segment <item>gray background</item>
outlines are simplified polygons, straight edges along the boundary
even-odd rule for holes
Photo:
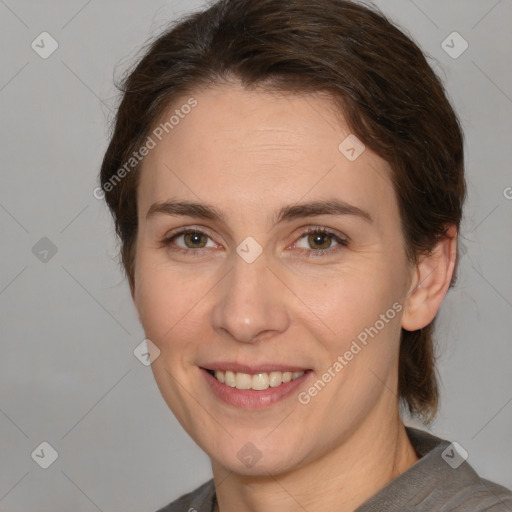
[[[120,74],[133,60],[138,48],[176,16],[203,3],[196,1],[44,1],[0,0],[1,76],[0,80],[1,152],[0,226],[2,231],[0,285],[1,324],[0,395],[0,511],[153,511],[210,478],[209,460],[184,433],[161,398],[151,372],[132,352],[144,338],[117,262],[117,246],[107,208],[92,195],[108,134],[107,123],[117,102],[112,73]],[[431,428],[434,433],[460,443],[469,452],[469,461],[484,476],[512,488],[512,374],[511,370],[512,294],[512,233],[511,226],[512,196],[511,153],[512,84],[510,68],[512,4],[511,0],[462,0],[447,2],[420,0],[390,0],[376,3],[408,32],[431,56],[431,61],[444,81],[465,129],[469,194],[463,231],[464,245],[457,289],[451,290],[441,308],[438,335],[441,356],[442,404],[438,419]],[[60,46],[48,59],[42,59],[30,46],[42,31],[48,31]],[[48,469],[42,469],[30,455],[44,440],[54,447],[59,457]],[[455,60],[440,45],[455,30],[470,44],[467,50]],[[47,241],[38,242],[43,236],[49,238],[58,251],[53,256]]]

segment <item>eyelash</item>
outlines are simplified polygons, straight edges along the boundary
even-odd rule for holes
[[[299,249],[308,253],[306,257],[320,257],[325,255],[332,254],[343,248],[348,246],[348,240],[340,237],[335,232],[323,227],[311,227],[302,233],[297,240],[298,241],[312,233],[326,235],[330,237],[339,244],[339,245],[334,248],[324,249]],[[166,237],[160,242],[160,248],[169,248],[173,251],[189,255],[195,255],[204,250],[204,248],[192,249],[187,249],[180,247],[172,247],[171,245],[174,240],[180,236],[192,233],[203,235],[209,238],[211,238],[206,232],[198,228],[185,228]]]

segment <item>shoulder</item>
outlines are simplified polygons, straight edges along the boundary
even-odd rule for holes
[[[471,466],[467,465],[465,469],[465,478],[458,481],[455,479],[456,484],[453,487],[453,494],[447,501],[445,510],[452,512],[512,512],[512,491],[507,488],[496,483],[482,478],[475,472]]]
[[[416,446],[422,448],[426,452],[416,467],[423,469],[422,479],[425,486],[430,492],[424,494],[423,499],[419,499],[418,509],[423,510],[421,503],[435,506],[431,510],[439,510],[443,512],[512,512],[512,491],[505,487],[481,477],[467,461],[467,453],[463,454],[458,453],[458,445],[431,435],[422,431],[409,429],[409,435],[416,441]],[[427,505],[424,510],[430,510]]]
[[[171,503],[156,512],[212,512],[215,496],[215,488],[213,478],[192,491],[183,495]]]
[[[422,430],[406,427],[409,438],[419,457],[418,461],[403,473],[398,476],[356,510],[359,512],[393,512],[399,510],[411,512],[512,512],[512,491],[498,484],[482,478],[467,461],[467,454],[458,443],[447,441]]]

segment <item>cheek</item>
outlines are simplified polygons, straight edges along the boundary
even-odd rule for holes
[[[380,316],[390,309],[400,296],[400,276],[396,274],[397,262],[382,258],[374,251],[368,251],[340,266],[328,268],[324,266],[282,267],[278,273],[286,284],[283,289],[269,289],[267,293],[276,294],[275,299],[288,313],[294,326],[311,334],[316,343],[322,345],[329,359],[334,355],[343,354],[357,336],[373,339],[368,330],[373,334],[376,321],[379,339],[390,336],[396,339],[399,332],[394,324],[399,324],[398,314],[394,320],[387,316],[385,326],[381,328]],[[209,269],[203,267],[185,271],[181,265],[172,265],[161,256],[141,247],[136,265],[135,286],[136,303],[146,335],[162,350],[191,349],[199,340],[210,337],[213,326],[211,322],[212,308],[225,297],[217,295],[216,283],[229,293],[219,282],[223,273],[213,267]]]
[[[328,385],[329,391],[320,393],[317,402],[318,407],[328,409],[333,408],[362,414],[361,403],[372,404],[382,389],[382,382],[391,382],[397,361],[400,338],[400,322],[402,307],[398,286],[390,276],[389,268],[387,274],[382,272],[375,266],[379,272],[372,272],[369,268],[359,274],[355,269],[322,286],[322,293],[314,293],[312,287],[304,302],[317,303],[320,307],[315,311],[322,320],[312,333],[317,345],[314,350],[319,356],[319,378],[332,380],[333,384]],[[322,352],[318,351],[318,342],[322,344]]]
[[[141,322],[146,335],[150,339],[162,350],[166,350],[170,347],[176,347],[180,344],[180,340],[188,338],[184,334],[184,329],[189,329],[198,323],[189,321],[194,308],[198,306],[205,289],[202,281],[196,278],[192,280],[174,269],[165,268],[162,264],[156,263],[141,255],[137,265],[135,285],[135,294],[137,307],[140,312]]]
[[[303,277],[295,282],[294,289],[302,301],[317,318],[319,322],[312,322],[311,326],[318,325],[317,334],[324,333],[322,337],[329,340],[335,349],[341,349],[361,332],[373,325],[391,308],[390,314],[386,318],[386,331],[389,324],[396,323],[396,311],[392,309],[393,304],[400,298],[399,288],[389,267],[384,263],[373,260],[368,264],[347,266],[340,270],[329,272],[329,275]],[[316,318],[309,313],[309,320]],[[377,327],[382,327],[380,321]]]

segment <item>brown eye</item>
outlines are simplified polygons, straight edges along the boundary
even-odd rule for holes
[[[169,235],[160,242],[160,246],[173,251],[195,254],[195,250],[214,248],[215,244],[208,234],[197,229],[184,229]]]
[[[188,232],[182,235],[184,242],[187,247],[192,249],[201,248],[205,247],[207,242],[207,236],[202,233],[193,231],[192,232]]]
[[[317,232],[308,235],[308,242],[311,248],[318,249],[326,249],[330,248],[332,242],[333,236],[327,233]]]
[[[325,228],[312,228],[303,233],[294,246],[298,248],[308,257],[321,256],[332,254],[348,246],[348,240],[344,238],[336,232],[331,231]]]

